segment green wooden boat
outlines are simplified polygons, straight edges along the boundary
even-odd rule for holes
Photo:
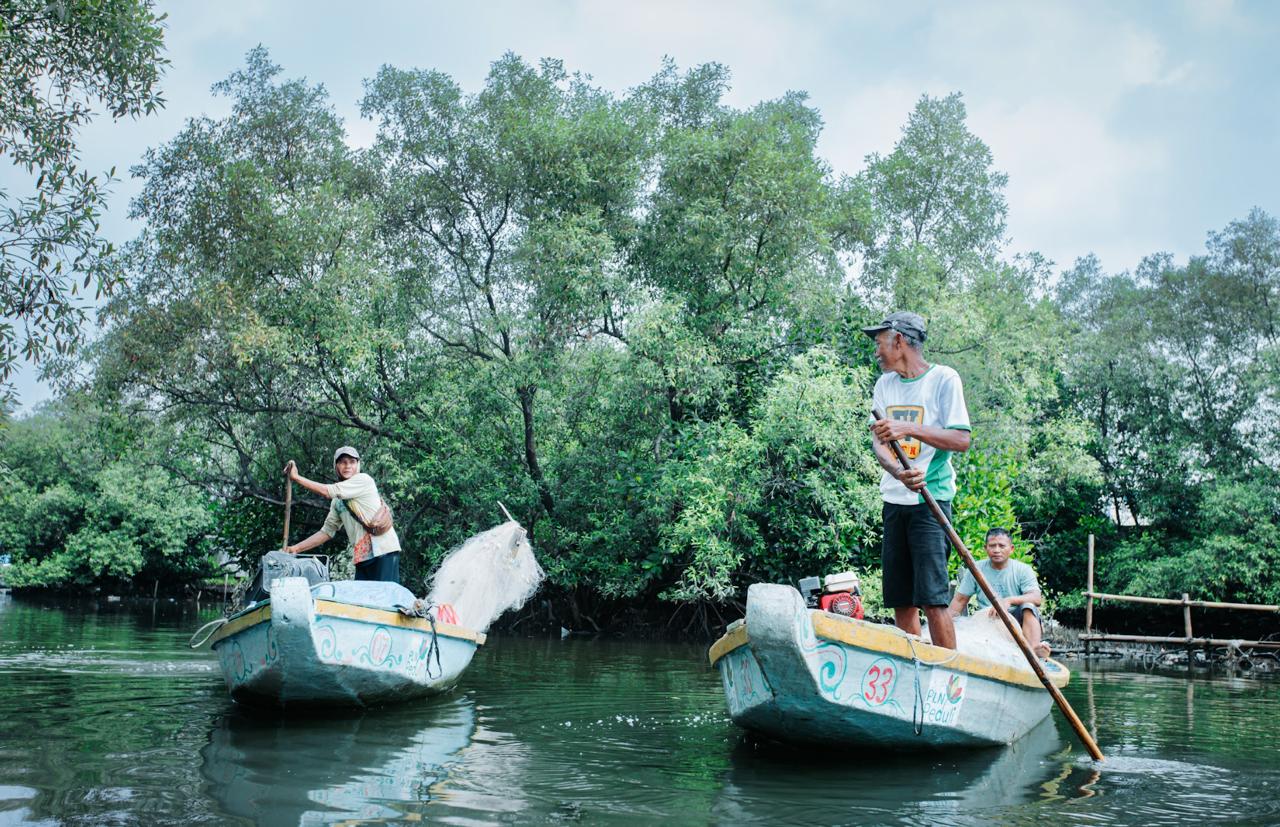
[[[787,585],[757,584],[749,588],[746,621],[738,621],[709,649],[710,664],[719,670],[731,718],[739,726],[773,739],[805,743],[860,744],[899,750],[1007,744],[1019,739],[1049,715],[1054,701],[1029,666],[938,647],[893,627],[807,608],[798,591]],[[1067,685],[1070,672],[1053,660],[1042,663],[1051,680],[1059,687]]]

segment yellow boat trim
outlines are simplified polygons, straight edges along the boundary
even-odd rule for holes
[[[209,645],[213,645],[223,639],[261,622],[269,621],[271,616],[270,605],[266,605],[229,621],[218,629],[210,638]]]
[[[714,643],[709,650],[709,659],[712,666],[727,653],[749,642],[745,624],[741,624],[732,629]]]
[[[383,610],[324,600],[316,600],[316,615],[325,615],[384,625],[415,629],[428,632],[432,630],[431,623],[425,618],[406,616],[397,611]],[[474,642],[478,645],[483,645],[486,640],[486,635],[472,631],[463,627],[437,621],[434,629],[441,635]]]
[[[1042,684],[1033,672],[982,659],[905,636],[893,627],[845,618],[819,611],[809,611],[817,638],[900,658],[909,661],[918,657],[922,664],[940,666],[991,680],[1022,686],[1041,688]],[[715,642],[708,653],[712,666],[727,653],[750,642],[745,624],[732,630]],[[1065,686],[1069,680],[1069,671],[1054,660],[1059,669],[1046,674],[1057,687]]]
[[[315,608],[317,616],[335,617],[388,626],[394,626],[431,632],[431,624],[426,618],[410,617],[397,612],[324,600],[315,600]],[[221,627],[210,639],[210,646],[249,627],[271,620],[271,608],[269,604],[236,618]],[[469,641],[483,646],[487,639],[486,635],[452,624],[437,622],[434,627],[439,635]]]

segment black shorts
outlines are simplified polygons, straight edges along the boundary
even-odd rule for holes
[[[883,534],[882,556],[884,605],[888,608],[946,606],[950,601],[950,587],[947,569],[949,543],[946,534],[926,504],[902,505],[885,502],[883,506]],[[938,505],[949,520],[951,513],[951,502],[941,500]]]
[[[379,581],[399,583],[399,552],[393,552],[375,557],[355,566],[355,580],[360,581]]]

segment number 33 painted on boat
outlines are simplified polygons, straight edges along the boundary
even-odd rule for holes
[[[892,694],[893,687],[896,682],[897,672],[893,663],[889,659],[881,658],[873,662],[864,673],[862,681],[862,696],[869,705],[876,706],[881,705],[887,701]]]

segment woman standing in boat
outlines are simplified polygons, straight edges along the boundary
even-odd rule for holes
[[[399,582],[400,545],[387,508],[372,477],[360,471],[360,456],[354,447],[344,446],[335,451],[334,464],[338,482],[331,484],[318,483],[301,476],[294,461],[290,460],[284,468],[286,476],[306,489],[331,501],[329,512],[321,529],[303,541],[285,548],[286,552],[293,554],[309,551],[331,540],[340,528],[345,530],[355,565],[355,580]]]

